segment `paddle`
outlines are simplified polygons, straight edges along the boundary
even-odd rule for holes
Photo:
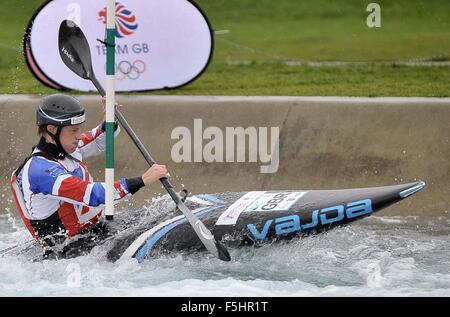
[[[35,243],[35,240],[33,239],[20,244],[6,248],[2,250],[0,250],[0,257],[5,255],[11,251],[15,250],[16,249],[26,247],[31,245]]]
[[[60,55],[66,66],[79,76],[92,82],[101,95],[105,97],[105,91],[95,76],[92,66],[89,44],[81,29],[73,22],[65,19],[60,25],[58,42]],[[224,261],[230,261],[230,256],[226,248],[216,240],[209,230],[205,226],[186,206],[179,196],[174,190],[172,185],[167,178],[161,178],[160,181],[175,203],[177,207],[184,215],[208,251],[218,258]],[[121,125],[126,131],[140,151],[149,165],[151,166],[156,163],[125,119],[121,112],[115,110],[115,115]]]

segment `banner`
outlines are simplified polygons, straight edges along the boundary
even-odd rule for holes
[[[176,88],[187,84],[201,75],[208,65],[212,55],[213,41],[212,31],[206,17],[197,5],[187,0],[122,0],[116,3],[116,63],[115,67],[116,91],[123,92],[156,90]],[[71,89],[83,91],[96,91],[91,82],[80,78],[66,67],[59,56],[58,43],[58,33],[60,22],[67,18],[79,25],[88,39],[91,51],[94,71],[102,85],[106,86],[106,47],[102,42],[105,38],[106,12],[106,0],[54,0],[46,3],[39,9],[31,20],[24,38],[24,51],[27,63],[34,76],[47,86],[57,89]]]

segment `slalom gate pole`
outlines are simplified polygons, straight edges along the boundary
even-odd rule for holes
[[[105,214],[107,220],[113,220],[114,216],[114,133],[114,123],[115,117],[114,113],[115,97],[115,0],[107,0],[107,12],[106,39],[107,51],[106,62],[107,66],[106,70],[107,78],[106,101],[106,147],[105,170],[105,183],[106,187],[105,198]]]

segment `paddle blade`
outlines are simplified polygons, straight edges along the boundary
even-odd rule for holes
[[[231,259],[231,257],[226,247],[218,241],[216,241],[216,248],[218,252],[218,258],[223,261],[230,261]]]
[[[177,207],[184,215],[193,228],[199,238],[208,251],[216,257],[223,261],[230,261],[231,258],[227,249],[221,243],[216,240],[212,234],[200,220],[181,202]]]
[[[68,20],[64,20],[60,25],[58,42],[59,46],[59,52],[62,59],[66,66],[79,76],[85,79],[91,79],[93,72],[91,59],[90,48],[87,40],[81,29],[72,21]]]

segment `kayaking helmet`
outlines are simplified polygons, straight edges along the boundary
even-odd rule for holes
[[[61,143],[60,138],[61,131],[64,126],[69,126],[81,124],[85,121],[85,109],[77,99],[71,96],[60,94],[55,94],[45,97],[39,105],[36,112],[36,123],[39,127],[39,133],[45,132],[55,141],[58,152],[58,158],[64,158],[67,153],[64,149]],[[56,134],[51,132],[47,129],[48,125],[52,125],[57,126]]]
[[[41,126],[50,124],[61,127],[80,124],[85,121],[85,109],[77,99],[71,96],[60,94],[54,94],[43,98],[37,109],[36,125]]]

